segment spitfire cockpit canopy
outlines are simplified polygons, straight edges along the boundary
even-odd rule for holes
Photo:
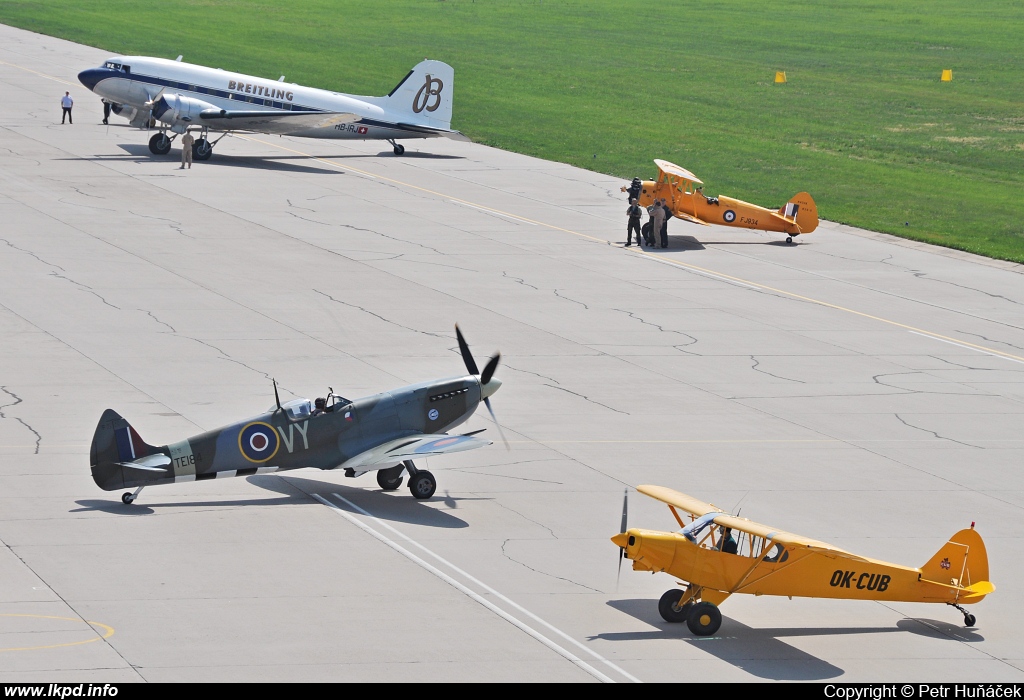
[[[282,408],[289,419],[293,421],[305,419],[310,417],[312,413],[312,403],[309,399],[302,398],[292,400],[282,404]],[[276,406],[271,409],[276,409]]]

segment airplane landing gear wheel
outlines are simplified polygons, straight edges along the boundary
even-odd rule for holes
[[[419,470],[415,475],[411,476],[409,484],[410,491],[414,498],[421,500],[429,499],[436,492],[436,480],[430,472],[425,470]]]
[[[135,501],[135,496],[130,492],[125,492],[121,498],[122,502],[126,505],[130,505]]]
[[[388,469],[378,470],[376,476],[378,485],[385,491],[392,491],[397,489],[403,484],[403,465],[399,465]]]
[[[679,608],[678,604],[685,592],[680,589],[671,589],[662,595],[659,601],[658,608],[659,612],[665,621],[672,623],[677,623],[686,622],[692,603],[687,603]]]
[[[788,244],[792,244],[793,240],[792,237],[787,237],[786,241]]]
[[[402,156],[405,151],[405,147],[400,144],[395,144],[393,149],[395,156]]]
[[[969,613],[964,615],[964,622],[966,627],[974,627],[976,622],[976,617],[972,614]]]
[[[170,151],[171,145],[171,140],[163,133],[157,133],[149,140],[149,148],[153,154],[160,155],[165,155]]]
[[[192,147],[194,160],[203,161],[209,160],[212,156],[213,148],[212,144],[205,138],[200,138],[194,142]]]
[[[693,634],[700,636],[709,636],[717,632],[720,627],[722,620],[721,614],[717,606],[709,602],[702,602],[693,605],[688,612],[686,622],[688,627]]]

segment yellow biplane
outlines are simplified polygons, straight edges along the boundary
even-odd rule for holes
[[[626,504],[623,510],[622,532],[611,538],[636,571],[666,572],[684,582],[660,597],[659,612],[667,622],[685,622],[694,635],[713,635],[721,626],[720,604],[733,593],[803,597],[939,603],[950,605],[963,613],[965,625],[972,628],[977,620],[960,605],[977,603],[996,588],[989,582],[988,558],[983,540],[973,527],[959,531],[920,568],[897,565],[853,554],[837,547],[730,515],[713,505],[663,486],[643,485],[636,490],[667,504],[681,529],[673,532],[626,528]],[[679,511],[689,516],[687,523]]]
[[[657,200],[664,199],[677,218],[703,225],[711,224],[786,233],[788,243],[792,243],[793,237],[810,233],[816,229],[819,221],[816,204],[808,192],[800,192],[778,210],[770,209],[726,196],[708,197],[703,194],[703,182],[686,169],[664,160],[654,160],[660,172],[656,181],[642,181],[638,198],[639,205],[646,207]]]

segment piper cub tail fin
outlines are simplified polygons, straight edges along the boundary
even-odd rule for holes
[[[995,587],[988,581],[989,573],[987,551],[982,538],[973,527],[956,532],[950,539],[921,569],[922,578],[941,583],[946,583],[968,589],[964,596],[974,602],[979,600],[992,591]]]
[[[816,204],[810,194],[806,192],[800,192],[793,197],[777,212],[789,221],[795,221],[802,234],[812,233],[817,227],[819,222]]]
[[[93,478],[97,485],[104,490],[114,490],[125,488],[137,475],[131,474],[125,479],[123,467],[127,465],[136,465],[136,469],[153,470],[145,458],[165,454],[161,448],[146,443],[129,423],[115,411],[107,409],[102,415],[95,431],[91,447],[90,458]]]

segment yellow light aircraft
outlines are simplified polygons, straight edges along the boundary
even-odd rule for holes
[[[722,617],[718,606],[733,593],[888,601],[944,603],[963,612],[965,625],[973,628],[976,618],[960,605],[977,603],[996,588],[988,580],[988,561],[985,545],[973,526],[959,531],[920,568],[901,566],[857,555],[830,545],[727,514],[715,506],[666,487],[641,484],[637,491],[667,504],[681,529],[677,533],[626,528],[626,503],[623,509],[622,532],[611,538],[637,571],[666,572],[686,583],[665,593],[659,601],[659,612],[667,622],[685,622],[694,635],[710,636],[720,628]],[[689,522],[685,522],[679,511],[689,515]]]
[[[638,198],[640,206],[647,207],[657,199],[665,199],[675,216],[681,219],[703,225],[711,224],[786,233],[788,243],[792,243],[793,237],[813,232],[818,224],[817,208],[811,195],[802,191],[776,211],[726,196],[708,197],[703,194],[703,182],[687,170],[667,161],[655,159],[659,174],[656,181],[642,181]]]

